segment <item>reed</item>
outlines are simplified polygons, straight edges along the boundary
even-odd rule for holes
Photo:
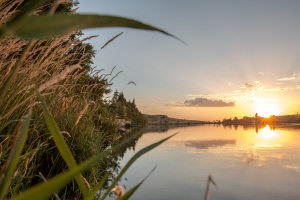
[[[210,174],[209,173],[206,186],[204,200],[209,200],[210,189],[209,188],[211,187],[208,187],[212,184],[214,185],[217,190],[218,188],[218,186],[217,185]]]

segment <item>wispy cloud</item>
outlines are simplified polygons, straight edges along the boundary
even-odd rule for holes
[[[297,78],[293,76],[291,77],[284,77],[276,80],[282,81],[285,81],[294,80]]]
[[[246,83],[240,86],[240,89],[246,91],[255,91],[260,89],[264,87],[264,85],[259,81],[254,81],[251,83]]]
[[[284,92],[290,89],[287,87],[276,87],[274,88],[264,88],[264,91],[267,92]]]
[[[197,98],[190,100],[185,100],[183,106],[192,107],[230,107],[235,106],[235,103],[231,101],[232,102],[226,102],[222,100],[216,100],[200,97],[202,98]]]
[[[296,73],[294,73],[290,76],[288,76],[277,79],[279,81],[287,81],[294,80],[298,78]]]
[[[235,90],[234,93],[239,94],[245,94],[250,93],[252,94],[258,92],[285,92],[292,88],[286,87],[268,87],[261,82],[259,81],[255,81],[250,83],[246,83],[242,85],[241,85],[239,90]]]
[[[300,173],[300,170],[298,166],[292,165],[284,165],[283,167],[289,170],[295,171],[296,173]]]

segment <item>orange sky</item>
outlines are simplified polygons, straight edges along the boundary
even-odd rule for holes
[[[247,84],[248,88],[243,85],[230,93],[207,95],[189,95],[185,98],[193,100],[200,98],[210,99],[212,100],[217,99],[226,102],[234,102],[235,106],[221,107],[199,107],[204,105],[197,105],[197,101],[194,106],[187,106],[182,102],[172,102],[168,105],[148,107],[142,108],[143,112],[154,114],[162,113],[162,112],[174,117],[191,119],[206,120],[221,120],[225,118],[233,117],[254,116],[257,112],[259,116],[268,117],[271,115],[276,115],[295,114],[299,111],[300,103],[298,100],[300,97],[297,85],[293,83],[284,83],[290,86],[289,87],[281,88],[274,87],[272,88],[264,86],[261,82],[256,81],[256,82]]]

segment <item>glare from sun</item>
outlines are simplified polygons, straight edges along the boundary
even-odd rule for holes
[[[254,100],[254,112],[258,114],[259,116],[264,117],[269,117],[273,115],[279,115],[281,112],[281,110],[277,102],[272,102],[260,99],[258,101],[257,98],[255,102]]]

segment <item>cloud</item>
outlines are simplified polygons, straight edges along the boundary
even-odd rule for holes
[[[253,98],[256,97],[262,96],[262,94],[273,93],[283,93],[293,89],[293,87],[283,86],[279,86],[265,85],[263,82],[256,80],[248,82],[241,85],[235,85],[236,89],[235,90],[227,91],[223,93],[205,94],[187,94],[187,101],[167,104],[171,106],[186,107],[234,107],[236,102],[253,102]],[[296,86],[300,91],[300,85]],[[283,83],[279,84],[282,85]]]
[[[241,88],[244,89],[252,89],[256,87],[252,84],[246,83],[242,85]]]
[[[295,171],[295,172],[299,173],[300,171],[299,167],[294,165],[284,165],[283,167],[289,170]]]
[[[215,147],[228,145],[229,144],[233,145],[237,142],[234,140],[204,140],[202,141],[187,141],[185,142],[185,146],[189,147],[193,147],[199,149],[206,149],[210,147]]]
[[[291,77],[284,77],[276,80],[283,81],[287,81],[296,79],[297,78],[293,76]]]
[[[273,87],[269,88],[261,82],[259,81],[255,81],[251,83],[246,83],[240,86],[240,89],[235,91],[236,94],[253,94],[259,92],[285,92],[291,88],[285,87]]]
[[[253,83],[246,83],[240,86],[240,89],[243,91],[256,91],[264,87],[264,85],[259,81],[253,81]]]
[[[287,87],[283,87],[285,88],[281,87],[283,88],[277,87],[275,88],[265,88],[264,91],[267,92],[286,92],[286,91],[290,89]]]
[[[279,81],[288,81],[297,79],[297,75],[298,74],[294,73],[290,76],[289,76],[277,79]]]
[[[235,106],[235,103],[233,102],[226,102],[222,100],[215,100],[204,98],[196,98],[192,100],[185,100],[184,102],[184,106],[191,107],[230,107]]]

